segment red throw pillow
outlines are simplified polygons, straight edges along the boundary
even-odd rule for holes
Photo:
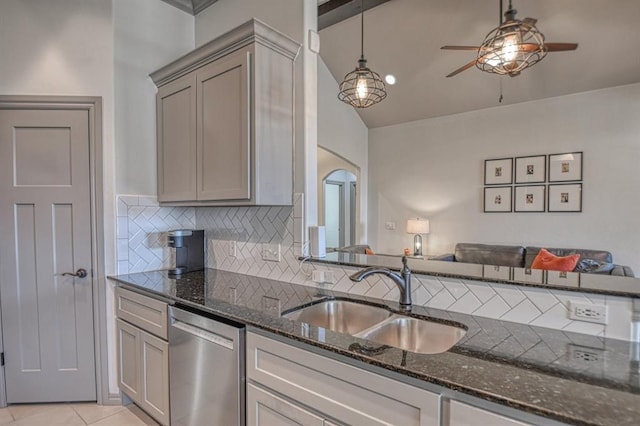
[[[579,260],[580,256],[581,255],[577,254],[561,257],[557,256],[542,247],[532,263],[532,269],[539,269],[566,272],[570,272],[574,270]]]

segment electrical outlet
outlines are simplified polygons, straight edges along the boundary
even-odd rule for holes
[[[322,284],[323,283],[333,284],[334,282],[334,275],[333,271],[329,271],[315,270],[312,273],[312,281],[316,283]]]
[[[608,307],[605,305],[574,302],[570,302],[569,318],[576,320],[606,325],[608,321],[607,319],[608,315]]]
[[[395,222],[385,222],[385,229],[388,230],[394,230],[396,229],[396,225]]]
[[[232,257],[237,257],[237,246],[236,241],[232,241],[234,240],[230,241],[229,242],[228,250],[229,249],[228,255]]]
[[[605,359],[605,351],[601,349],[571,344],[568,344],[567,357],[569,361],[587,364],[594,366],[597,364],[602,364]]]
[[[333,284],[334,282],[334,275],[333,271],[329,271],[329,270],[324,272],[324,283]]]
[[[274,244],[264,243],[262,246],[262,256],[263,260],[268,261],[280,262],[281,256],[280,244]]]

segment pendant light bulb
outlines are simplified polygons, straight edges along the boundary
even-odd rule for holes
[[[517,56],[519,50],[520,42],[518,34],[510,34],[504,38],[503,43],[501,49],[502,62],[506,64],[512,62]]]
[[[361,77],[357,79],[356,90],[356,96],[360,99],[366,99],[368,92],[367,83],[367,79],[362,77]]]

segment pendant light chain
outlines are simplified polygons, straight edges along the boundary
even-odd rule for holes
[[[361,14],[361,54],[356,69],[345,76],[339,87],[338,99],[356,108],[366,108],[379,102],[386,98],[387,94],[385,84],[378,74],[367,67],[367,62],[364,56],[364,1],[360,0]]]
[[[361,0],[361,59],[364,59],[364,11],[363,0]]]

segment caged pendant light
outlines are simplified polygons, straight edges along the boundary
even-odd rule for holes
[[[486,36],[478,51],[476,66],[483,71],[503,75],[516,76],[523,70],[535,64],[544,58],[547,53],[543,34],[539,32],[535,25],[536,20],[527,17],[522,21],[516,19],[516,11],[509,0],[509,7],[505,14],[505,21]],[[500,9],[502,9],[502,0],[500,0]]]
[[[358,65],[355,70],[347,74],[339,86],[339,90],[338,99],[356,108],[366,108],[375,104],[386,98],[387,94],[384,82],[377,73],[369,69],[366,65],[367,61],[364,57],[364,10],[362,0],[361,1],[361,56],[358,61]]]

